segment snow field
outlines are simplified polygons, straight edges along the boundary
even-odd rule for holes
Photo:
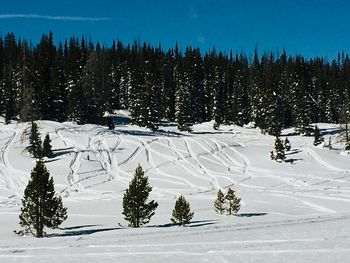
[[[19,228],[18,219],[23,192],[35,161],[26,153],[28,123],[1,124],[0,135],[0,262],[88,262],[231,262],[235,260],[241,262],[346,262],[350,256],[350,173],[349,156],[340,150],[338,126],[318,123],[319,128],[334,140],[334,150],[312,146],[312,138],[293,135],[288,135],[292,149],[287,155],[287,163],[277,163],[270,160],[269,152],[273,149],[274,137],[262,135],[258,129],[224,126],[217,132],[212,129],[212,123],[196,125],[192,134],[180,133],[173,125],[161,126],[161,131],[154,133],[132,125],[117,126],[113,132],[102,126],[38,121],[42,137],[49,132],[55,155],[45,162],[56,183],[56,191],[62,195],[64,203],[68,208],[68,218],[60,229],[48,230],[49,238],[17,237],[12,231]],[[142,165],[153,189],[151,197],[159,202],[159,208],[149,224],[139,229],[126,229],[122,213],[122,198],[138,162]],[[218,188],[226,189],[233,186],[242,200],[241,209],[236,217],[220,216],[215,213],[213,204]],[[175,200],[182,193],[189,202],[194,213],[193,223],[186,227],[170,226],[170,219]],[[290,134],[293,130],[287,129],[283,134]]]

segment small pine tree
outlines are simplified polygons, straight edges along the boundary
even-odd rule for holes
[[[107,125],[109,129],[110,130],[114,130],[115,129],[115,125],[114,125],[112,117],[107,117],[107,122],[106,120],[107,124]]]
[[[240,198],[235,195],[235,191],[231,188],[229,188],[225,196],[225,198],[227,201],[227,206],[226,210],[229,215],[235,214],[239,211],[240,207],[240,204],[241,198]]]
[[[7,106],[6,105],[5,116],[5,125],[7,125],[11,123],[11,118],[10,113]]]
[[[44,140],[43,145],[43,157],[50,157],[52,155],[52,151],[51,140],[49,134],[47,133]]]
[[[213,128],[215,130],[219,130],[220,126],[220,123],[216,121],[214,121]]]
[[[270,156],[271,160],[275,160],[275,156],[274,151],[270,151]]]
[[[286,138],[284,143],[284,147],[286,151],[290,151],[291,149],[290,140],[289,142],[288,138]]]
[[[38,130],[37,124],[34,122],[32,122],[30,134],[29,139],[29,145],[27,148],[28,152],[33,155],[34,158],[41,158],[42,156],[42,144],[39,131]]]
[[[276,160],[281,160],[282,162],[285,158],[285,151],[284,151],[285,149],[283,144],[280,138],[277,137],[275,144],[276,156]]]
[[[348,128],[348,123],[346,123],[345,134],[345,139],[346,143],[345,144],[345,150],[348,150],[346,151],[350,150],[350,142]]]
[[[350,149],[350,142],[348,142],[350,141],[346,142],[345,146],[345,150],[349,151]],[[332,146],[330,145],[329,149],[331,149]]]
[[[330,136],[329,139],[328,146],[329,150],[332,150],[333,146],[332,145],[332,140]]]
[[[221,190],[219,190],[217,194],[217,197],[215,201],[214,202],[214,206],[215,210],[217,213],[222,215],[225,211],[225,206],[224,208],[225,202],[225,196]]]
[[[20,225],[25,228],[25,233],[31,233],[37,237],[44,237],[44,227],[57,228],[67,217],[67,210],[63,205],[61,196],[56,196],[54,188],[54,181],[49,172],[42,161],[38,160],[34,168],[31,173],[31,177],[25,190],[23,199],[22,200],[22,205],[20,217]]]
[[[314,134],[314,143],[313,141],[314,146],[316,146],[322,143],[324,140],[322,136],[318,127],[316,126],[315,125]]]
[[[148,177],[144,176],[144,172],[140,164],[139,164],[135,171],[135,175],[129,184],[129,188],[126,191],[123,198],[123,214],[128,222],[130,227],[139,227],[149,222],[151,217],[155,214],[155,211],[159,204],[153,200],[149,202],[146,202],[152,189],[148,182]]]
[[[275,151],[270,151],[271,155],[270,155],[272,160],[276,160],[278,162],[282,162],[285,158],[285,148],[283,144],[281,139],[278,137],[276,137],[275,142]]]
[[[174,209],[173,209],[171,221],[175,224],[184,225],[189,223],[193,217],[194,213],[190,211],[190,207],[189,202],[186,201],[185,197],[181,195],[176,201]]]

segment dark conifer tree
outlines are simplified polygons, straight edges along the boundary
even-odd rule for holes
[[[190,211],[190,206],[189,202],[186,201],[185,197],[181,195],[177,200],[176,199],[174,210],[173,208],[172,216],[171,220],[174,224],[185,225],[189,223],[193,217],[194,213]]]
[[[201,54],[199,49],[193,49],[189,46],[186,50],[184,57],[184,73],[187,77],[189,88],[190,95],[191,115],[192,121],[195,123],[199,123],[204,121],[204,79],[202,61]]]
[[[262,87],[262,80],[263,76],[262,75],[263,73],[257,49],[255,49],[254,54],[253,62],[250,69],[249,86],[250,93],[252,94],[251,101],[251,108],[252,106],[251,113],[251,118],[257,127],[263,127],[262,122],[263,124],[263,117],[262,119],[263,114],[261,114],[262,106],[262,92],[260,92],[260,87]]]
[[[45,157],[50,157],[52,155],[52,151],[51,140],[49,134],[47,133],[44,140],[43,145],[42,152],[43,150],[42,156]]]
[[[26,41],[24,41],[19,51],[18,68],[20,79],[18,83],[20,87],[19,102],[19,108],[20,121],[24,122],[33,120],[33,101],[34,81],[33,76],[34,78],[34,73],[32,68],[33,64],[33,58],[32,51],[28,45]]]
[[[113,118],[109,116],[108,116],[106,120],[106,123],[109,129],[110,130],[114,130],[115,128],[114,121],[113,123]]]
[[[162,63],[160,53],[160,49],[155,50],[149,50],[148,56],[149,56],[145,62],[145,70],[146,74],[145,79],[146,92],[145,97],[145,102],[146,106],[145,108],[146,112],[143,114],[146,114],[145,119],[145,126],[153,131],[158,129],[158,124],[161,118],[160,108],[162,103],[160,102],[161,96],[162,83],[161,66]]]
[[[309,87],[310,82],[309,76],[304,59],[298,55],[295,62],[295,72],[293,76],[293,82],[291,87],[293,108],[293,114],[294,122],[293,124],[297,133],[304,135],[310,135],[311,114],[311,110],[310,106],[311,102],[309,96]]]
[[[175,106],[176,110],[176,114],[175,114],[178,127],[180,131],[187,131],[189,132],[193,129],[191,128],[193,123],[192,118],[190,102],[190,87],[188,75],[183,71],[183,63],[180,58],[175,68],[176,91]]]
[[[56,229],[61,223],[67,219],[67,209],[63,206],[61,197],[56,195],[54,187],[54,181],[49,172],[42,161],[38,160],[31,173],[31,177],[25,190],[23,199],[22,200],[22,204],[21,213],[19,217],[21,226],[25,228],[25,233],[30,233],[39,238],[44,237],[45,235],[44,228],[46,227]]]
[[[163,118],[164,118],[170,121],[175,121],[175,95],[176,85],[174,77],[174,69],[176,64],[176,60],[178,56],[178,52],[177,49],[173,50],[171,49],[166,53],[162,70],[163,79],[161,95],[162,96],[161,101],[161,111],[163,114]]]
[[[237,197],[234,190],[235,189],[229,188],[226,193],[225,198],[227,202],[227,206],[226,211],[229,215],[233,215],[237,213],[238,212],[240,208],[240,204],[241,198]]]
[[[2,98],[1,107],[2,113],[4,113],[8,122],[10,120],[17,115],[17,95],[19,92],[18,85],[19,78],[17,65],[18,51],[18,46],[16,42],[16,39],[13,33],[9,33],[4,37],[3,52],[3,69],[1,83],[1,92]]]
[[[225,196],[221,190],[219,190],[217,194],[217,197],[215,201],[214,202],[214,207],[216,212],[221,215],[225,212],[226,209],[225,206],[226,201]]]
[[[274,151],[271,152],[271,159],[277,161],[277,162],[281,162],[285,160],[285,148],[282,141],[279,137],[276,137],[275,142],[275,147]]]
[[[220,125],[223,123],[224,119],[224,102],[223,95],[224,97],[225,79],[224,62],[224,58],[222,53],[219,53],[217,60],[217,64],[215,66],[213,79],[212,83],[213,101],[212,120],[214,121],[213,127],[215,130],[219,129]]]
[[[314,129],[314,140],[313,144],[316,146],[321,144],[324,140],[323,136],[321,134],[319,129],[317,125],[316,125]]]
[[[97,51],[94,51],[92,46],[88,53],[86,64],[83,73],[81,81],[82,91],[87,105],[83,105],[82,112],[82,119],[83,119],[82,123],[93,123],[97,124],[101,122],[102,116],[103,115],[101,101],[101,91],[100,93],[101,83],[100,78],[102,77],[99,73],[99,63]]]
[[[228,64],[228,78],[229,86],[228,93],[226,98],[227,110],[227,114],[226,118],[228,123],[232,122],[237,125],[242,126],[249,123],[251,119],[251,101],[250,101],[248,81],[249,80],[248,73],[248,62],[246,58],[241,55],[240,56],[236,56],[235,61],[232,57]]]
[[[153,200],[148,202],[148,198],[150,193],[152,189],[148,182],[148,177],[144,176],[144,172],[140,164],[135,171],[135,175],[129,184],[129,188],[126,191],[123,198],[123,214],[128,222],[130,227],[139,227],[149,222],[151,218],[155,213],[156,208],[158,207],[158,203]]]
[[[78,39],[73,37],[69,39],[69,44],[65,42],[65,60],[66,84],[68,91],[68,119],[75,121],[79,124],[85,124],[87,121],[86,112],[87,114],[87,101],[86,94],[83,89],[81,84],[82,72],[86,63],[87,49],[85,43],[80,45]]]
[[[63,122],[67,119],[68,101],[68,89],[65,77],[64,64],[64,57],[62,44],[61,42],[57,51],[52,69],[51,81],[50,86],[53,95],[51,119],[57,121]]]
[[[149,62],[149,49],[145,43],[142,49],[138,43],[134,43],[132,51],[132,57],[131,66],[133,69],[131,72],[129,89],[128,90],[128,107],[132,118],[134,123],[142,127],[146,127],[148,123],[149,118],[150,102],[149,98],[150,94],[147,93],[146,75],[147,75],[145,70],[146,66]]]
[[[34,52],[33,60],[34,66],[33,91],[32,96],[33,103],[32,104],[32,113],[34,119],[51,119],[52,117],[54,103],[55,97],[55,91],[51,85],[52,75],[52,69],[56,50],[53,41],[53,35],[50,31],[49,35],[43,35],[40,42]]]
[[[286,151],[290,151],[291,149],[290,140],[289,142],[288,138],[287,136],[284,142],[284,147]]]
[[[43,152],[41,139],[40,137],[40,133],[39,133],[37,124],[34,122],[31,123],[31,128],[29,136],[29,145],[27,148],[28,152],[35,158],[41,159],[42,157]]]

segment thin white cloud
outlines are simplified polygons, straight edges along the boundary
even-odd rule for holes
[[[53,20],[68,21],[104,21],[111,20],[111,18],[107,17],[90,17],[70,16],[52,16],[48,15],[30,14],[0,14],[0,19],[7,19],[20,18],[39,19]]]

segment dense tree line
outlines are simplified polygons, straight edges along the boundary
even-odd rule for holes
[[[8,33],[4,38],[0,38],[0,114],[4,116],[7,123],[18,117],[21,121],[31,121],[41,119],[60,121],[72,120],[80,124],[89,123],[103,123],[104,113],[119,109],[128,109],[135,124],[156,130],[161,120],[176,121],[180,129],[190,131],[193,124],[213,120],[216,130],[223,124],[243,125],[253,121],[265,133],[279,136],[281,128],[294,126],[300,134],[309,134],[311,122],[345,123],[349,119],[350,79],[350,60],[348,54],[341,54],[332,62],[319,57],[307,59],[300,55],[288,56],[285,51],[280,54],[266,53],[259,55],[256,50],[252,59],[242,54],[226,54],[212,50],[202,55],[198,48],[187,47],[182,53],[177,46],[168,50],[137,42],[131,45],[125,45],[120,41],[114,42],[108,47],[80,38],[72,37],[63,43],[54,44],[52,33],[42,36],[41,40],[35,45],[21,39],[16,39],[13,33]]]

